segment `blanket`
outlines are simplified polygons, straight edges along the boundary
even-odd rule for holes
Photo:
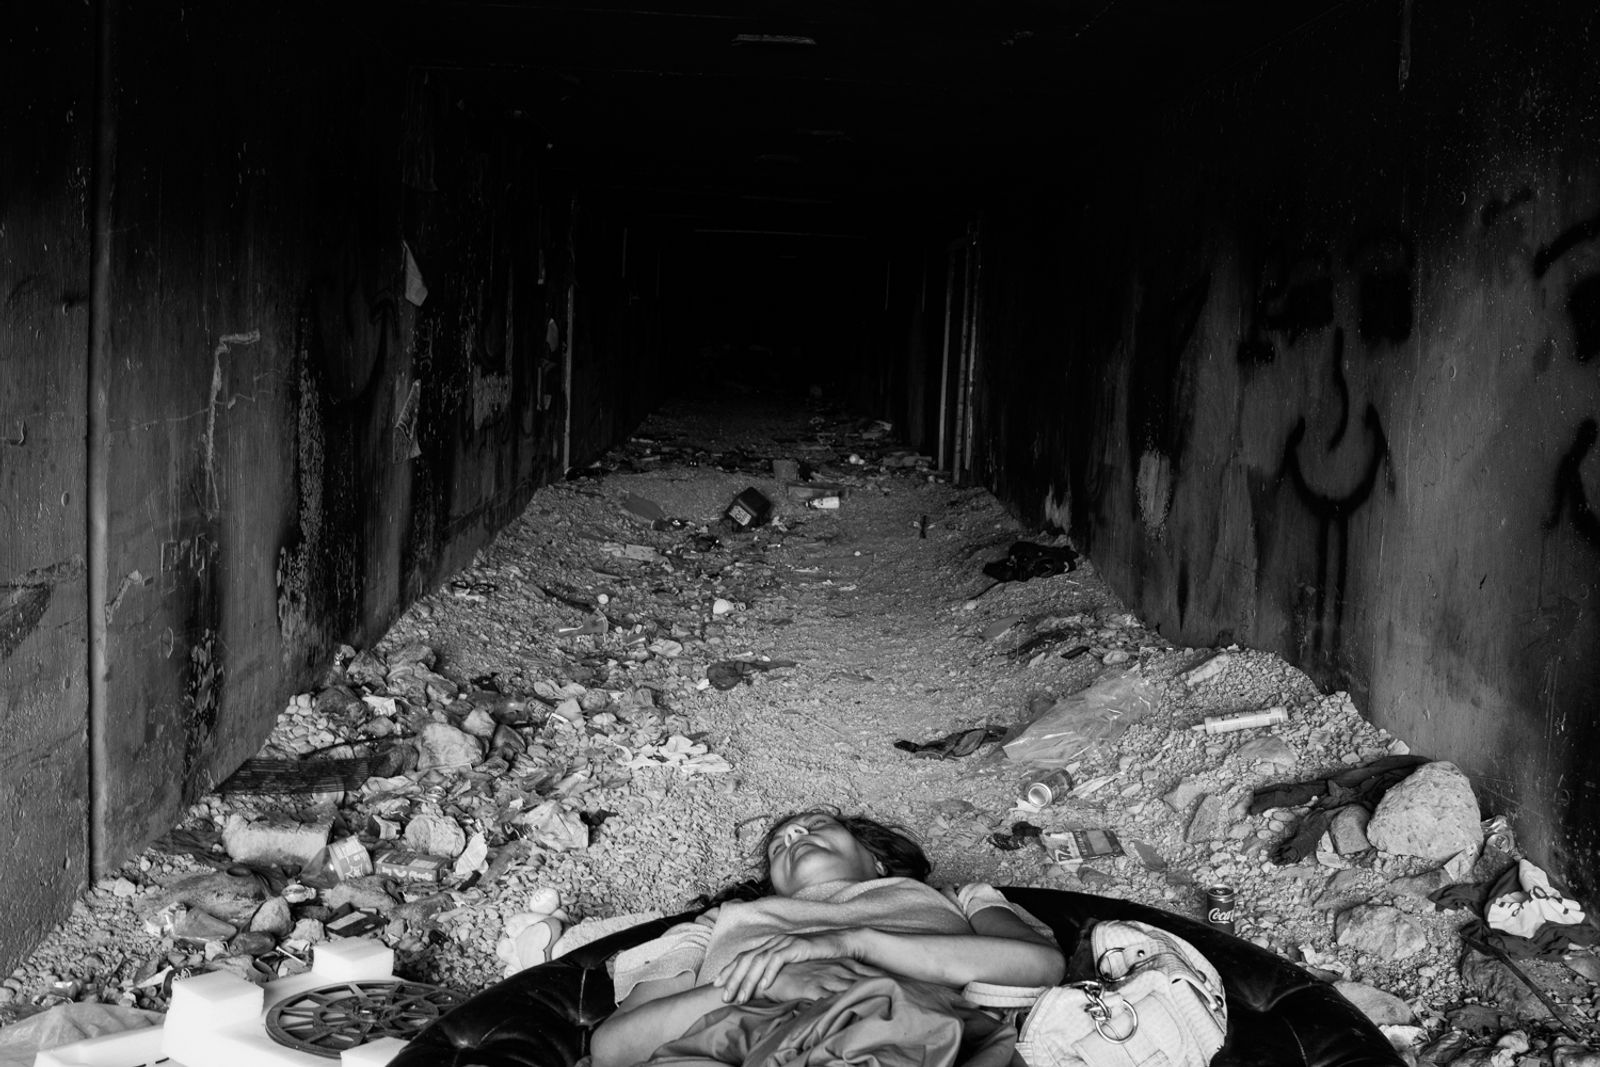
[[[956,990],[933,984],[888,976],[868,979],[837,995],[816,1000],[754,1001],[711,1011],[681,1037],[660,1047],[646,1063],[651,1067],[780,1067],[1006,1067],[1013,1062],[1016,1030],[964,1001]]]

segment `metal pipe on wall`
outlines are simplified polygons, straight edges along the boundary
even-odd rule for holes
[[[108,563],[108,424],[109,414],[108,379],[111,361],[111,273],[112,197],[116,151],[116,114],[113,52],[118,0],[99,0],[95,8],[95,44],[94,129],[92,145],[89,313],[85,382],[86,424],[85,548],[87,580],[87,725],[89,761],[84,819],[91,878],[106,872],[111,860],[99,828],[105,822],[106,792],[102,785],[110,771],[106,724]]]
[[[938,444],[936,469],[946,470],[945,462],[949,416],[951,311],[956,269],[956,252],[951,250],[947,252],[947,266],[944,302],[941,309],[943,329],[940,377]]]

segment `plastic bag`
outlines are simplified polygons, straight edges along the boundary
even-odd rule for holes
[[[1129,725],[1149,715],[1154,710],[1154,691],[1149,680],[1135,671],[1106,675],[1081,691],[1056,701],[1020,733],[1002,746],[1008,758],[1016,762],[1038,766],[1062,766],[1079,756],[1091,746],[1111,742],[1121,737]]]
[[[557,801],[552,800],[544,803],[514,820],[528,829],[526,836],[542,847],[555,851],[576,851],[586,849],[589,843],[589,831],[577,814],[567,809]]]
[[[59,1005],[0,1029],[0,1067],[31,1067],[38,1052],[55,1049],[92,1038],[160,1025],[164,1022],[164,1014],[121,1006],[85,1002]]]

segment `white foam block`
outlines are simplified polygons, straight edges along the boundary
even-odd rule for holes
[[[340,1058],[341,1067],[386,1067],[406,1045],[407,1041],[394,1037],[382,1037],[355,1048],[343,1051]]]
[[[207,973],[173,982],[166,1028],[194,1026],[211,1029],[258,1021],[264,1009],[263,989],[235,975],[220,971]]]
[[[370,938],[344,938],[320,944],[313,951],[312,972],[328,982],[392,977],[394,965],[394,950],[379,940]]]
[[[319,945],[314,951],[312,969],[306,973],[277,979],[265,986],[265,1003],[268,1009],[285,999],[309,990],[339,982],[389,979],[393,977],[394,951],[379,940],[365,938],[348,938]]]
[[[147,1067],[161,1061],[164,1067],[173,1067],[172,1061],[166,1059],[163,1047],[163,1031],[160,1026],[100,1036],[39,1052],[34,1059],[34,1067]]]

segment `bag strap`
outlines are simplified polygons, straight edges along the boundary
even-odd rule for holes
[[[1051,986],[1026,987],[973,981],[967,984],[962,991],[962,997],[979,1008],[1005,1010],[1030,1008]]]

